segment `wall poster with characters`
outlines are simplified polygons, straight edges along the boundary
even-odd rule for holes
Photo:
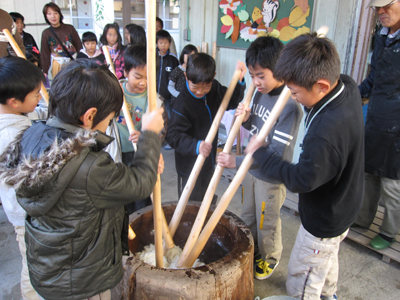
[[[314,0],[218,0],[218,7],[219,10],[218,19],[217,46],[223,47],[240,48],[247,48],[257,37],[269,35],[279,38],[285,44],[299,35],[310,32],[312,20],[314,4]]]

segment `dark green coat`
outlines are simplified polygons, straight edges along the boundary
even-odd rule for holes
[[[44,123],[40,122],[33,125],[13,144],[7,150],[0,159],[0,173],[5,181],[16,189],[19,203],[27,211],[26,230],[27,257],[31,281],[37,292],[46,299],[84,299],[114,287],[121,280],[123,272],[122,264],[121,233],[124,214],[123,205],[149,196],[154,186],[160,152],[160,144],[157,134],[144,131],[140,137],[134,163],[131,167],[114,163],[110,156],[102,150],[112,139],[99,132],[92,133],[64,123],[54,118]],[[29,160],[20,159],[25,155]]]

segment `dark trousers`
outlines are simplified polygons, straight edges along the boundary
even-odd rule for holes
[[[189,198],[189,200],[196,201],[203,201],[204,196],[207,190],[209,184],[212,177],[213,173],[209,173],[211,174],[200,174],[196,182],[192,192]],[[182,175],[178,173],[178,195],[180,199],[182,192],[185,187],[189,177],[187,176]],[[215,195],[213,197],[212,204],[216,204],[216,202],[218,197],[219,196]]]
[[[133,202],[124,206],[127,211],[129,215],[136,211],[141,209],[147,206],[152,205],[152,202],[149,196],[145,199]],[[129,167],[133,162],[135,152],[125,152],[127,153],[122,153],[122,162]]]

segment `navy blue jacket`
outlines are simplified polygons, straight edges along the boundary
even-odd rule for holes
[[[166,55],[162,56],[159,53],[157,48],[157,60],[156,64],[157,68],[156,72],[156,76],[157,92],[165,99],[171,99],[171,95],[172,96],[168,90],[169,78],[172,71],[178,66],[179,66],[179,62],[177,58],[172,54],[168,51]]]
[[[171,111],[171,117],[167,134],[166,139],[170,146],[175,149],[175,163],[177,172],[182,176],[189,176],[195,162],[199,153],[200,142],[205,140],[225,94],[227,87],[222,86],[217,80],[214,80],[210,92],[202,98],[195,97],[189,89],[187,84],[173,103]],[[213,173],[217,148],[218,134],[217,132],[212,144],[212,151],[205,161],[200,175]],[[236,108],[238,104],[243,98],[245,87],[245,82],[237,84],[227,108],[227,110]]]

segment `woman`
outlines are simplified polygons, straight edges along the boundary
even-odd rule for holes
[[[21,35],[26,51],[32,51],[33,48],[39,49],[37,45],[35,40],[32,35],[24,31],[25,26],[24,21],[24,16],[17,12],[11,12],[10,14],[16,24],[18,33]]]
[[[41,45],[41,52],[42,60],[41,58],[43,72],[47,74],[49,73],[49,69],[52,63],[52,57],[57,60],[57,57],[71,58],[75,53],[82,49],[82,46],[80,38],[74,27],[71,25],[63,23],[63,16],[59,7],[59,6],[54,3],[50,2],[43,7],[43,13],[46,23],[51,26],[42,32]],[[55,69],[52,75],[55,76],[56,71]]]

